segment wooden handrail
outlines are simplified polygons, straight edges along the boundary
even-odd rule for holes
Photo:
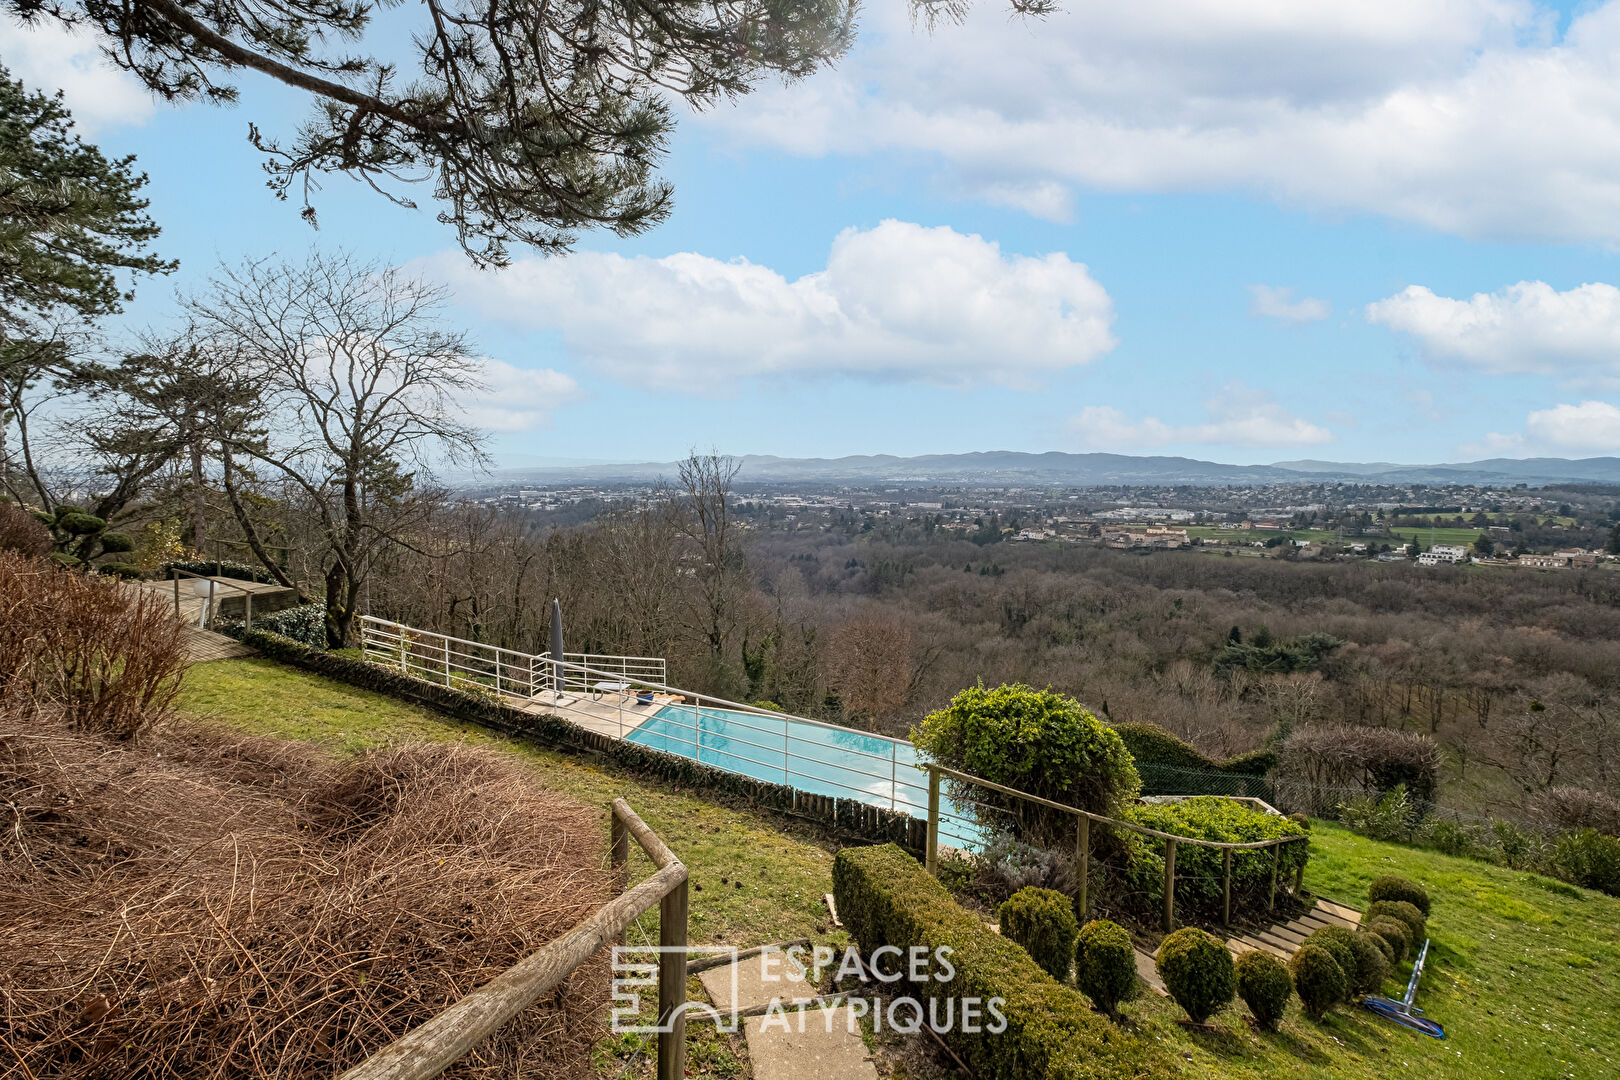
[[[1163,925],[1166,933],[1174,928],[1174,889],[1177,846],[1184,844],[1222,850],[1223,874],[1223,925],[1230,925],[1232,852],[1274,849],[1269,906],[1275,908],[1276,883],[1282,846],[1303,842],[1308,845],[1309,837],[1302,835],[1252,842],[1218,842],[1168,833],[1047,799],[934,763],[928,763],[928,815],[925,865],[930,874],[937,874],[940,806],[940,777],[945,776],[964,783],[991,789],[1042,806],[1074,815],[1077,819],[1076,852],[1079,882],[1076,900],[1080,915],[1084,917],[1088,910],[1090,846],[1090,822],[1095,821],[1162,840],[1165,844],[1164,863],[1165,867]],[[1302,887],[1303,868],[1301,864],[1294,886],[1296,895]]]
[[[343,1073],[339,1080],[430,1080],[471,1051],[510,1019],[559,984],[607,942],[618,940],[628,926],[656,904],[660,906],[660,930],[659,1019],[674,1018],[658,1037],[658,1080],[676,1080],[684,1075],[685,1003],[685,958],[688,869],[621,797],[612,803],[612,861],[616,868],[627,863],[626,835],[633,836],[658,869],[655,874],[603,906],[573,929],[484,984],[429,1020]]]

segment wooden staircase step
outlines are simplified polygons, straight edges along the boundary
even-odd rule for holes
[[[1354,930],[1358,928],[1359,924],[1350,922],[1340,917],[1326,913],[1313,910],[1302,916],[1296,921],[1313,929],[1329,926],[1336,926]]]
[[[1265,928],[1266,932],[1297,947],[1311,931],[1309,927],[1302,930],[1292,923],[1287,925],[1275,925]]]
[[[1359,927],[1362,918],[1361,913],[1347,906],[1319,898],[1313,910],[1334,916],[1350,924],[1354,927]]]
[[[1268,944],[1283,952],[1287,956],[1291,957],[1298,948],[1300,943],[1279,936],[1269,929],[1248,936],[1264,944]]]
[[[1244,935],[1233,939],[1234,942],[1239,943],[1251,949],[1256,949],[1266,951],[1285,961],[1291,956],[1290,952],[1279,945],[1260,938]]]

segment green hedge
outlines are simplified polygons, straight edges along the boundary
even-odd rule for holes
[[[918,862],[893,845],[840,850],[833,867],[834,894],[839,913],[857,943],[868,954],[881,946],[951,948],[947,958],[956,971],[948,983],[927,978],[908,987],[925,1004],[938,998],[941,1017],[949,1000],[1002,998],[999,1010],[1008,1023],[1004,1032],[968,1033],[957,1023],[943,1038],[977,1075],[998,1080],[1132,1080],[1175,1074],[1160,1053],[1096,1015],[1077,992],[1051,978],[1022,948],[985,926],[981,918],[961,908]]]
[[[1277,765],[1277,754],[1267,750],[1256,751],[1229,759],[1223,762],[1208,757],[1184,740],[1155,724],[1143,722],[1123,722],[1112,725],[1139,765],[1147,764],[1186,769],[1263,776]]]
[[[639,775],[694,788],[741,797],[764,807],[822,821],[840,832],[870,840],[912,846],[912,838],[924,831],[909,815],[851,799],[809,796],[792,788],[731,773],[672,754],[594,732],[555,715],[530,713],[502,703],[494,694],[478,695],[413,678],[381,665],[317,649],[256,627],[244,635],[243,641],[266,657],[365,689],[421,704],[448,716],[514,736],[532,739],[554,747],[599,754]]]
[[[1233,800],[1217,797],[1198,797],[1167,804],[1131,806],[1124,817],[1138,824],[1174,835],[1230,843],[1248,843],[1288,836],[1306,836],[1306,830],[1296,822]],[[1194,845],[1178,845],[1176,856],[1176,905],[1215,918],[1223,912],[1223,856],[1221,850]],[[1232,902],[1234,912],[1265,907],[1270,896],[1274,850],[1234,851],[1232,869]],[[1129,842],[1129,875],[1138,896],[1151,910],[1162,903],[1164,841],[1132,835]],[[1282,846],[1278,874],[1279,891],[1309,859],[1309,844],[1304,842]]]
[[[283,636],[315,649],[322,650],[326,649],[326,612],[323,604],[312,602],[254,618],[254,629]],[[222,620],[216,627],[220,632],[239,639],[246,633],[242,619]]]
[[[168,561],[159,568],[159,576],[166,578],[172,569],[188,573],[270,584],[275,584],[277,579],[262,567],[226,560],[221,561],[207,560]]]
[[[1071,900],[1062,893],[1045,888],[1026,887],[1020,889],[1000,905],[998,913],[999,928],[1002,936],[1021,945],[1043,969],[1061,982],[1068,978],[1079,928]]]

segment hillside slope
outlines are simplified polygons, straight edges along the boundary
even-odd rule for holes
[[[1128,1021],[1144,1038],[1162,1041],[1199,1077],[1289,1077],[1354,1080],[1399,1076],[1438,1078],[1512,1077],[1516,1080],[1600,1080],[1620,1073],[1620,900],[1519,872],[1369,840],[1322,822],[1314,830],[1306,887],[1324,896],[1363,908],[1367,882],[1393,872],[1425,883],[1435,901],[1430,926],[1436,943],[1418,1002],[1451,1036],[1439,1042],[1357,1012],[1335,1014],[1319,1026],[1292,1012],[1279,1035],[1251,1032],[1237,1007],[1218,1015],[1213,1032],[1190,1032],[1176,1022],[1180,1013],[1170,1002],[1149,997],[1126,1007]],[[603,807],[622,794],[692,867],[693,941],[753,944],[803,935],[829,940],[821,894],[831,891],[830,846],[817,835],[772,818],[496,737],[415,707],[258,659],[199,664],[188,675],[181,705],[190,715],[211,716],[245,729],[320,742],[339,752],[405,739],[447,739],[497,743],[522,756],[553,788]],[[693,1075],[734,1076],[745,1066],[713,1043],[694,1056]],[[606,1075],[621,1075],[610,1058]]]

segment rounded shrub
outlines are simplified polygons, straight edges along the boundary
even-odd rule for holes
[[[1293,821],[1309,832],[1311,826],[1311,822],[1310,818],[1307,814],[1300,812],[1296,812],[1288,815],[1288,820]]]
[[[1384,900],[1371,903],[1364,916],[1364,922],[1381,917],[1393,917],[1405,923],[1411,932],[1411,948],[1415,951],[1420,948],[1423,940],[1426,936],[1426,918],[1416,906],[1407,901]]]
[[[87,535],[101,532],[106,526],[105,520],[99,517],[78,511],[59,512],[55,519],[55,526],[63,531],[72,535]]]
[[[96,568],[99,573],[114,576],[123,579],[139,579],[143,572],[139,566],[131,563],[117,562],[102,563]]]
[[[1234,963],[1238,994],[1246,1004],[1258,1025],[1267,1030],[1276,1030],[1293,992],[1293,979],[1286,965],[1273,954],[1256,949],[1239,955]]]
[[[1384,950],[1388,948],[1387,944],[1367,933],[1354,933],[1351,942],[1355,952],[1356,970],[1350,973],[1353,993],[1357,995],[1373,994],[1379,992],[1390,972],[1390,964]]]
[[[999,923],[1002,936],[1021,945],[1043,969],[1060,981],[1067,979],[1071,959],[1074,955],[1078,926],[1071,901],[1064,894],[1043,888],[1025,887],[1014,893],[999,909]]]
[[[1036,690],[1026,685],[1005,685],[989,688],[979,685],[959,691],[946,707],[928,715],[912,736],[924,758],[1026,793],[1098,813],[1115,814],[1135,799],[1142,785],[1131,755],[1119,735],[1073,698],[1048,690]],[[974,789],[972,800],[994,807],[1017,808],[1024,817],[1026,838],[1036,842],[1051,838],[1072,845],[1075,818],[1065,811],[1040,808],[986,789]]]
[[[1331,954],[1347,980],[1346,996],[1355,982],[1359,968],[1359,958],[1354,944],[1355,932],[1340,926],[1331,926],[1318,929],[1307,936],[1304,943],[1322,948]]]
[[[1370,883],[1368,891],[1369,901],[1375,903],[1381,901],[1403,901],[1411,903],[1426,917],[1430,914],[1430,898],[1426,890],[1420,885],[1402,877],[1390,875],[1379,877]]]
[[[1100,1010],[1111,1016],[1117,1015],[1118,1005],[1135,997],[1138,979],[1133,946],[1127,930],[1108,920],[1093,920],[1080,929],[1075,954],[1076,985]]]
[[[1289,965],[1295,988],[1308,1015],[1319,1019],[1335,1005],[1344,1000],[1348,994],[1349,980],[1331,952],[1321,946],[1307,943],[1301,946],[1291,958]]]
[[[110,531],[101,534],[99,540],[103,554],[124,553],[134,552],[135,542],[131,537],[124,533]]]
[[[1236,978],[1233,957],[1222,942],[1205,931],[1187,926],[1164,938],[1156,955],[1156,968],[1170,995],[1195,1023],[1201,1023],[1232,1001],[1236,991]]]
[[[1410,927],[1402,920],[1389,916],[1378,916],[1362,922],[1362,929],[1386,942],[1392,953],[1391,960],[1392,964],[1400,964],[1411,954],[1412,944]]]
[[[1364,927],[1361,932],[1383,955],[1386,965],[1392,967],[1397,961],[1392,943],[1385,938]]]

